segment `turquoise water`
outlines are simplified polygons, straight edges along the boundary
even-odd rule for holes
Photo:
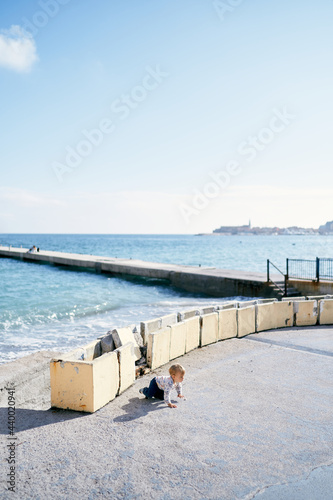
[[[203,296],[186,293],[154,280],[147,281],[138,279],[129,281],[92,272],[79,272],[60,267],[22,262],[9,259],[0,259],[0,362],[5,362],[42,349],[67,351],[74,347],[85,344],[115,327],[139,323],[144,320],[193,307],[222,301]],[[222,268],[266,272],[266,258],[269,258],[284,271],[286,257],[299,258],[332,257],[333,236],[241,236],[121,235],[7,235],[1,234],[0,245],[29,248],[34,244],[42,249],[127,258],[136,258],[148,261],[194,265],[207,265]]]

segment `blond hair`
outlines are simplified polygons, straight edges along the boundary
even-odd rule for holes
[[[175,375],[177,373],[182,373],[184,376],[185,372],[185,368],[182,365],[178,364],[173,364],[169,369],[170,376],[171,375]]]

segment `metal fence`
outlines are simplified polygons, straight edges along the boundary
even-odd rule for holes
[[[317,281],[322,280],[326,280],[333,281],[333,258],[318,258],[318,256],[315,260],[295,259],[286,259],[286,275],[287,279],[300,279]]]
[[[321,258],[317,260],[319,260],[318,271],[318,280],[328,280],[332,281],[333,279],[333,259],[329,258]]]

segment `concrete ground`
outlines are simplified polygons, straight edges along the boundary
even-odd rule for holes
[[[332,500],[333,485],[333,328],[322,326],[276,330],[221,342],[194,351],[177,360],[186,367],[184,387],[185,401],[179,400],[177,409],[169,409],[163,402],[145,400],[137,390],[150,382],[151,374],[140,379],[122,395],[93,415],[53,409],[18,408],[16,416],[17,434],[16,459],[16,495],[6,490],[7,462],[2,458],[0,498],[41,499],[92,499],[99,498],[122,499],[181,499]],[[0,408],[2,451],[8,440],[6,421],[8,408]],[[155,371],[165,375],[171,363]]]

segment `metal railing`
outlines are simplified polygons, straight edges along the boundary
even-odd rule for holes
[[[315,260],[297,259],[286,259],[286,279],[300,279],[316,281],[324,280],[329,281],[333,281],[333,258],[318,258],[318,256]]]
[[[287,279],[296,279],[313,280],[317,280],[317,264],[316,260],[296,259],[292,259],[286,258],[286,273]]]
[[[274,264],[268,259],[267,260],[267,282],[271,282],[282,292],[284,296],[287,296],[287,276]],[[273,266],[283,277],[284,283],[284,287],[281,287],[281,285],[271,279],[270,270],[270,266]]]

